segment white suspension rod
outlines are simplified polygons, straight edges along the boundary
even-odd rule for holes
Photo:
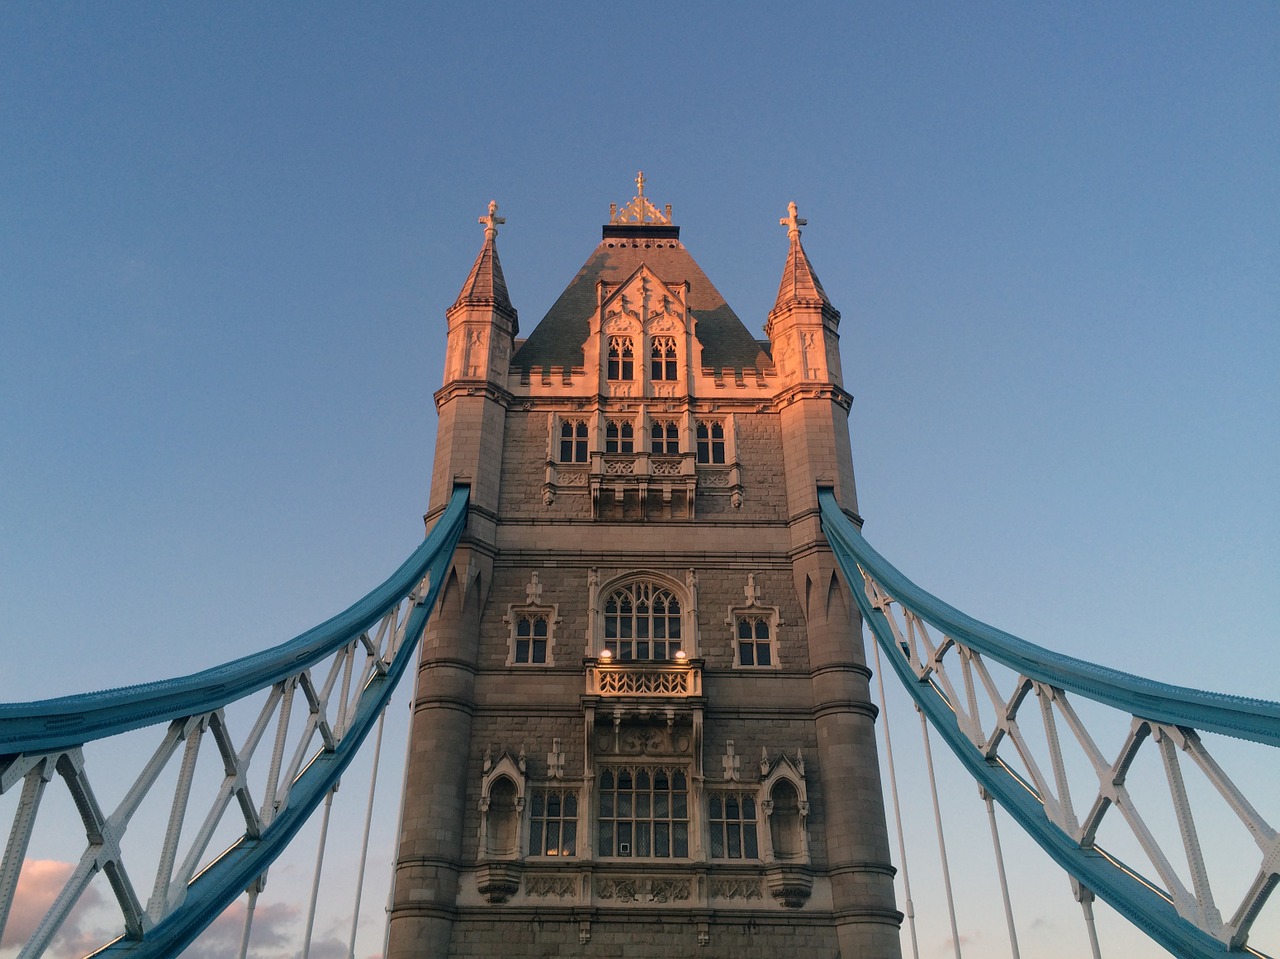
[[[408,764],[411,757],[412,733],[412,721],[415,703],[414,693],[411,687],[408,709],[410,725],[410,734],[406,736],[405,761],[402,765],[402,780],[396,818],[397,827],[394,854],[391,858],[391,874],[388,895],[385,910],[387,917],[384,927],[383,957],[389,952],[390,926],[391,914],[394,904],[397,867],[396,865],[403,836],[403,819],[406,783],[404,779],[407,775]]]
[[[260,880],[255,880],[247,891],[248,899],[238,959],[246,959],[256,905],[261,886]]]
[[[980,787],[980,794],[985,803],[988,815],[1006,919],[1010,941],[1012,959],[1020,959],[1020,955],[1004,863],[992,798],[985,788]]]
[[[946,850],[933,762],[931,752],[927,720],[922,710],[917,706],[920,721],[931,790],[939,849],[954,949],[956,959],[962,959],[961,949],[954,905],[953,893]]]
[[[301,959],[309,959],[309,952],[311,944],[320,881],[333,799],[338,787],[337,783],[326,795],[323,814],[307,920]]]
[[[348,959],[355,959],[355,948],[361,905],[363,884],[366,866],[371,824],[379,766],[380,754],[386,711],[385,706],[379,717],[375,740],[369,789],[355,893],[351,931],[347,953]]]
[[[878,643],[873,638],[871,643],[875,657],[875,665],[880,704],[880,716],[882,723],[891,790],[905,898],[904,908],[908,923],[913,959],[919,959],[919,952],[914,907],[911,891],[905,846],[905,842],[890,732],[889,722]]]
[[[1091,948],[1093,959],[1101,959],[1101,955],[1092,905],[1094,897],[1092,891],[1082,886],[1078,886],[1077,897],[1081,904]]]

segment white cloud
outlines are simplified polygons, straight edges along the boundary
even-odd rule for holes
[[[55,860],[28,860],[24,861],[17,885],[13,902],[0,947],[23,945],[29,940],[65,885],[75,868],[74,864]],[[91,884],[84,892],[64,923],[58,937],[61,944],[72,940],[79,942],[86,934],[85,927],[88,912],[102,901],[99,890]]]

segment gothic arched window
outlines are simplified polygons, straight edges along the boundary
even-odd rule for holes
[[[608,343],[607,376],[608,380],[634,380],[634,350],[632,338],[628,336],[611,336]]]
[[[669,660],[681,649],[681,607],[679,598],[669,589],[650,582],[638,581],[621,586],[609,592],[603,604],[604,624],[604,647],[617,661],[640,660]]]
[[[606,453],[619,453],[628,454],[634,452],[634,428],[631,422],[621,422],[610,420],[606,426]]]
[[[677,362],[676,345],[674,337],[666,336],[657,336],[652,339],[651,350],[651,379],[657,381],[661,380],[674,381],[677,377]]]
[[[679,453],[679,431],[678,424],[673,421],[654,421],[651,425],[651,454],[656,455],[675,455]]]
[[[725,428],[723,422],[699,420],[696,427],[697,445],[697,462],[701,464],[725,464]]]
[[[583,420],[572,421],[568,420],[562,422],[560,433],[560,453],[559,460],[563,463],[584,463],[588,461],[587,449],[588,433],[587,423]]]

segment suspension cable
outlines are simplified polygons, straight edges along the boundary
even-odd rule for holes
[[[333,799],[338,787],[336,782],[333,787],[326,795],[318,848],[303,946],[300,959],[309,959],[309,955],[325,849]]]
[[[985,788],[980,786],[978,791],[986,806],[992,837],[994,851],[1011,947],[1012,959],[1020,959],[1020,955],[1003,857],[994,810],[993,798]]]
[[[927,721],[923,711],[917,706],[921,724],[922,734],[931,790],[939,849],[954,949],[956,959],[962,959],[953,895],[938,796],[933,762],[931,752]]]
[[[386,711],[385,706],[379,717],[375,740],[367,806],[364,825],[354,902],[352,924],[347,955],[348,959],[354,959],[364,878],[367,860],[372,815],[375,796]]]
[[[880,703],[880,716],[882,723],[898,844],[905,898],[904,908],[908,923],[913,959],[919,959],[919,955],[914,906],[911,892],[897,782],[890,732],[889,722],[878,643],[873,639],[871,644],[875,658],[875,667]]]

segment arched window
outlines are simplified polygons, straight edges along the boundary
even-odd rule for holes
[[[545,664],[547,660],[548,637],[549,633],[547,613],[519,613],[516,618],[513,662],[521,664]]]
[[[639,581],[613,589],[604,601],[604,646],[616,661],[673,659],[681,647],[681,607],[679,598],[668,589],[653,583]]]
[[[701,464],[725,464],[725,430],[723,422],[699,420],[696,427],[697,445],[697,462]]]
[[[675,339],[669,336],[657,336],[652,339],[651,350],[651,379],[655,381],[674,381],[677,377],[677,359]]]
[[[621,422],[610,420],[606,426],[606,453],[619,453],[628,454],[634,452],[634,428],[632,422]]]
[[[560,433],[560,451],[559,460],[563,463],[586,463],[588,459],[587,451],[588,427],[584,420],[566,420],[562,422]]]
[[[651,454],[656,455],[675,455],[679,453],[679,431],[678,424],[673,421],[654,421],[651,425]]]
[[[771,632],[771,617],[757,614],[742,614],[737,617],[737,626],[738,666],[771,666],[773,662],[773,648]]]
[[[612,380],[634,380],[634,351],[632,338],[627,336],[611,336],[609,339],[607,365],[607,379]]]

